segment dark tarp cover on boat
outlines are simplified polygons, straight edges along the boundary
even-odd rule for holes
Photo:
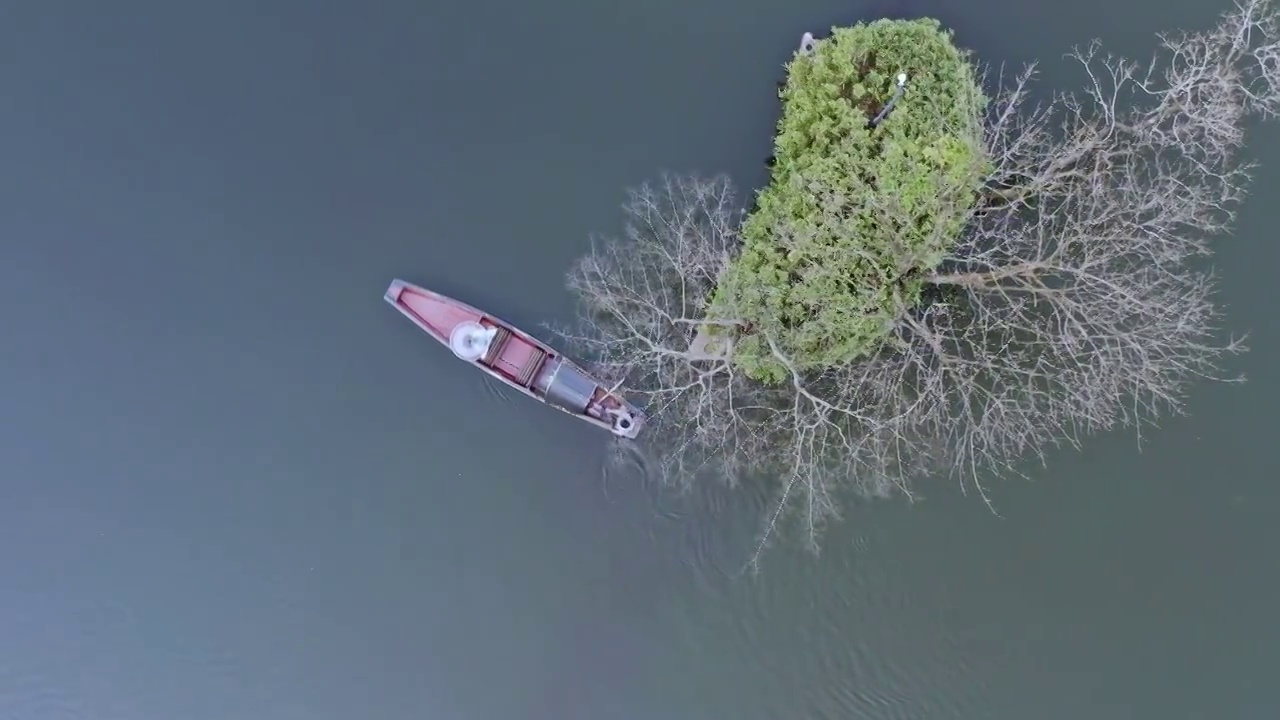
[[[585,410],[597,387],[596,382],[569,363],[560,361],[546,390],[546,399],[548,403],[575,413],[581,413]]]

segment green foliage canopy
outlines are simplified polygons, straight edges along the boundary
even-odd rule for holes
[[[987,166],[981,143],[983,96],[970,60],[935,19],[905,21],[884,20],[833,30],[832,36],[817,42],[811,54],[798,54],[788,65],[770,184],[758,194],[756,207],[742,225],[743,251],[720,280],[710,313],[744,320],[754,327],[737,341],[732,361],[753,377],[770,383],[788,376],[762,336],[766,333],[799,371],[845,364],[880,347],[902,309],[919,301],[923,272],[936,267],[967,221]],[[899,72],[908,74],[906,89],[888,117],[872,129],[868,123],[894,95]]]

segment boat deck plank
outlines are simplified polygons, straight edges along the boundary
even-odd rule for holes
[[[509,377],[514,381],[518,381],[526,363],[539,349],[521,338],[513,334],[505,344],[501,352],[492,364],[493,369]]]
[[[401,302],[415,316],[435,332],[446,339],[453,327],[462,322],[479,321],[480,317],[464,309],[455,307],[433,298],[416,293],[406,292],[401,297]]]

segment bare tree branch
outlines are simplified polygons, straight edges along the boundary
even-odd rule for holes
[[[902,300],[888,340],[879,352],[851,364],[819,371],[800,371],[773,339],[755,330],[791,378],[780,386],[761,386],[735,369],[731,349],[716,360],[689,351],[699,329],[730,341],[739,319],[707,316],[717,279],[737,255],[740,213],[727,179],[670,178],[634,192],[626,208],[630,224],[623,240],[599,242],[569,272],[569,285],[582,299],[582,323],[563,333],[598,360],[597,369],[650,406],[652,446],[663,452],[669,477],[685,483],[708,466],[728,478],[753,470],[782,474],[779,511],[767,519],[756,558],[787,508],[797,514],[812,549],[826,520],[837,516],[837,494],[847,487],[869,495],[911,494],[911,479],[930,473],[949,472],[991,504],[982,479],[1010,471],[1058,444],[1079,445],[1084,435],[1125,425],[1139,428],[1181,408],[1187,386],[1203,378],[1232,379],[1219,366],[1224,356],[1245,349],[1239,340],[1220,338],[1214,276],[1203,267],[1215,237],[1229,233],[1248,186],[1250,165],[1241,158],[1246,120],[1280,113],[1280,28],[1271,0],[1245,0],[1209,32],[1162,37],[1161,50],[1146,64],[1103,55],[1096,44],[1072,53],[1087,78],[1082,93],[1058,95],[1042,106],[1028,104],[1034,67],[1004,82],[989,107],[980,142],[992,162],[983,197],[946,259],[926,276],[925,302]],[[893,215],[894,198],[883,198],[873,211]]]

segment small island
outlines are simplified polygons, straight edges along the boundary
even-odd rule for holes
[[[568,286],[579,297],[580,323],[562,333],[609,383],[650,408],[646,440],[674,484],[753,477],[776,485],[777,503],[762,525],[761,548],[785,517],[794,517],[811,549],[847,494],[917,498],[919,479],[949,476],[990,505],[989,480],[1015,473],[1056,445],[1079,445],[1087,434],[1121,427],[1144,428],[1180,406],[1193,382],[1235,379],[1223,361],[1246,348],[1237,336],[1223,335],[1216,279],[1203,262],[1231,228],[1249,186],[1245,128],[1280,113],[1280,16],[1272,0],[1245,0],[1206,30],[1162,37],[1160,53],[1141,63],[1103,54],[1096,43],[1068,54],[1087,79],[1076,92],[1055,91],[1043,104],[1030,101],[1036,69],[988,78],[935,20],[881,20],[835,28],[823,39],[806,33],[786,69],[769,183],[744,201],[728,178],[669,176],[631,192],[623,238],[597,244],[568,273]]]

